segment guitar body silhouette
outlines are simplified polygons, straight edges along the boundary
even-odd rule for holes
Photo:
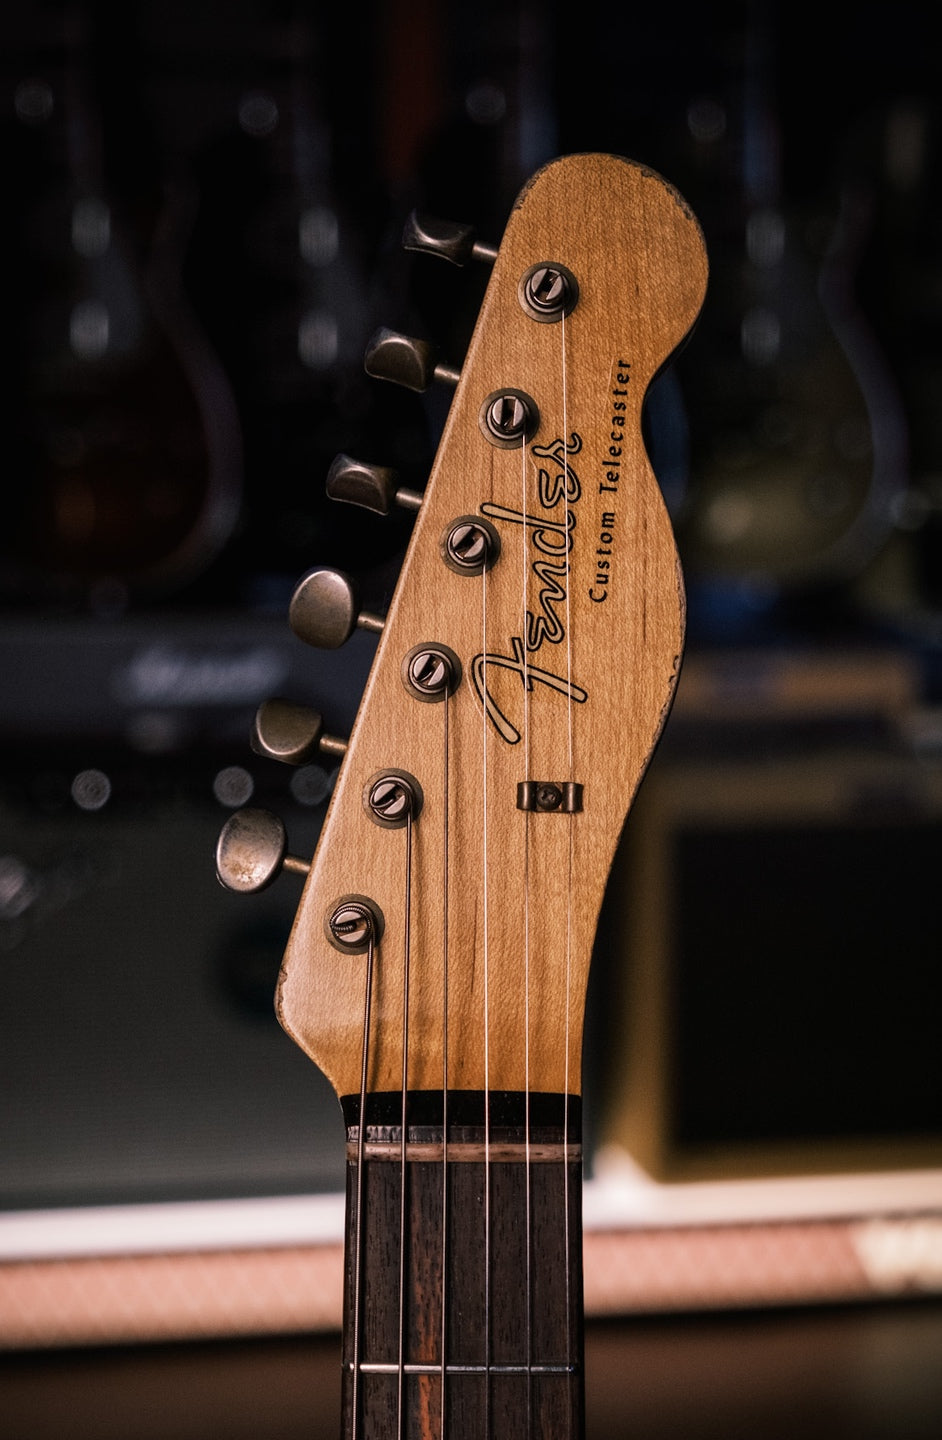
[[[201,574],[231,534],[239,512],[241,453],[238,416],[225,373],[186,299],[181,274],[197,198],[183,176],[162,183],[157,197],[114,194],[105,158],[108,117],[101,113],[91,75],[92,49],[79,16],[64,21],[61,56],[42,80],[26,79],[19,88],[19,127],[11,143],[20,158],[16,223],[6,238],[16,279],[11,301],[13,324],[7,339],[6,414],[7,464],[16,478],[4,566],[4,581],[10,597],[114,605],[174,593]]]
[[[688,574],[709,581],[755,582],[770,593],[791,592],[846,581],[870,561],[894,528],[894,501],[907,481],[905,431],[894,383],[855,296],[855,279],[869,224],[868,204],[849,183],[827,205],[795,200],[783,182],[783,149],[789,141],[776,109],[770,55],[774,40],[760,4],[749,7],[742,73],[727,113],[717,106],[694,109],[691,128],[699,134],[701,181],[710,189],[710,202],[700,208],[714,244],[714,283],[691,351],[692,371],[688,393],[694,439],[689,494],[677,526]]]

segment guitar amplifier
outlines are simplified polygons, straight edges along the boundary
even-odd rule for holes
[[[343,1123],[333,1090],[277,1024],[272,1007],[275,981],[301,884],[290,875],[251,902],[223,890],[214,877],[214,849],[221,824],[245,802],[268,806],[283,816],[294,851],[312,853],[334,779],[328,763],[293,769],[252,755],[248,739],[254,707],[271,693],[283,693],[321,710],[328,733],[348,733],[374,648],[361,634],[341,654],[315,654],[297,641],[279,615],[162,621],[7,623],[0,638],[7,684],[0,803],[0,1211],[336,1191],[343,1187]]]
[[[249,902],[220,889],[211,871],[220,820],[247,795],[284,815],[293,851],[310,854],[321,826],[330,773],[292,772],[252,756],[245,739],[254,705],[274,687],[322,708],[328,729],[342,734],[353,716],[373,646],[356,636],[342,656],[301,651],[280,619],[162,629],[58,627],[38,643],[33,626],[2,636],[10,687],[0,821],[0,1085],[0,1348],[327,1330],[340,1325],[344,1130],[333,1090],[275,1022],[271,990],[299,896],[291,875]],[[940,944],[934,895],[942,830],[942,764],[885,744],[911,711],[913,688],[900,662],[815,666],[731,660],[720,694],[715,670],[689,659],[665,738],[631,815],[604,906],[587,1007],[586,1299],[590,1315],[850,1298],[937,1285],[939,1184],[942,1138],[936,998]],[[880,1165],[887,1183],[795,1196],[781,1178]],[[70,674],[69,735],[60,726],[61,675]],[[725,1180],[764,1176],[774,1189],[736,1191]],[[640,1165],[653,1183],[633,1184]]]
[[[608,1050],[617,1059],[607,1079],[601,1141],[624,1150],[662,1182],[911,1168],[942,1163],[942,1053],[937,1032],[942,973],[942,917],[937,894],[942,855],[942,758],[936,745],[915,742],[917,684],[908,660],[886,655],[799,657],[769,655],[690,663],[656,764],[642,786],[610,886],[606,919],[607,1004],[622,983]]]
[[[290,875],[251,902],[223,891],[212,876],[212,855],[221,820],[248,796],[283,813],[294,850],[312,852],[330,789],[327,771],[297,773],[252,756],[246,740],[254,704],[278,686],[322,709],[330,729],[350,726],[373,648],[358,635],[340,657],[299,647],[279,616],[270,621],[141,628],[48,627],[41,646],[31,625],[3,635],[8,697],[0,823],[0,1069],[0,1209],[326,1191],[343,1186],[343,1128],[333,1091],[275,1022],[271,994],[299,892]],[[935,1028],[942,948],[936,883],[942,851],[942,761],[884,739],[913,705],[912,677],[898,659],[843,665],[832,657],[823,665],[780,665],[731,660],[721,694],[715,671],[688,660],[662,746],[632,813],[611,881],[590,986],[586,1083],[589,1136],[596,1145],[622,1144],[662,1179],[942,1158],[942,1060]],[[69,734],[62,733],[59,676],[70,677]]]

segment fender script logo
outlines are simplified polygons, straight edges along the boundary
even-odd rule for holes
[[[471,668],[474,685],[488,717],[501,737],[509,744],[517,744],[521,737],[520,732],[502,712],[487,687],[486,672],[491,667],[512,671],[518,674],[525,690],[532,691],[536,683],[541,683],[579,703],[585,702],[588,696],[586,691],[574,683],[528,663],[526,659],[523,642],[519,636],[513,636],[510,641],[512,656],[490,653],[478,655],[473,659]]]
[[[471,665],[473,684],[487,716],[502,739],[513,745],[521,739],[520,731],[503,712],[486,684],[488,666],[518,674],[525,692],[532,692],[535,684],[541,684],[580,704],[589,698],[585,690],[570,679],[531,665],[526,657],[547,642],[556,646],[565,638],[566,628],[558,607],[565,606],[567,591],[564,583],[568,577],[576,522],[575,504],[583,493],[580,481],[568,458],[581,452],[582,438],[574,431],[568,442],[560,437],[547,446],[531,446],[531,455],[538,461],[552,461],[552,466],[538,465],[538,495],[543,512],[553,509],[564,500],[565,518],[561,522],[538,512],[531,514],[486,502],[480,506],[481,513],[494,520],[522,527],[525,545],[528,539],[537,553],[530,570],[539,584],[539,614],[527,609],[522,635],[510,637],[511,656],[492,653],[475,655]]]

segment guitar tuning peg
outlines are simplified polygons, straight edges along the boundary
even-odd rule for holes
[[[403,247],[407,250],[436,255],[458,266],[465,266],[471,259],[493,264],[498,251],[495,246],[476,240],[472,227],[454,222],[444,221],[419,211],[413,211],[407,219],[402,236]]]
[[[417,392],[424,392],[436,380],[456,386],[460,377],[460,370],[437,361],[435,347],[429,342],[382,327],[374,333],[368,344],[364,362],[366,372],[374,377],[390,381]]]
[[[329,498],[357,505],[384,516],[388,515],[394,504],[408,510],[419,511],[423,498],[420,492],[399,486],[397,472],[389,468],[358,461],[341,452],[332,462],[327,475],[326,488]]]
[[[311,863],[287,853],[287,839],[284,825],[279,817],[266,810],[247,808],[235,812],[223,825],[216,847],[216,873],[221,885],[237,893],[255,893],[267,888],[284,869],[306,875]]]
[[[342,572],[324,567],[316,567],[304,575],[296,587],[289,605],[289,625],[298,638],[317,648],[336,649],[345,644],[355,629],[361,628],[377,635],[383,630],[384,619],[366,611],[358,613],[356,592],[352,580]]]
[[[343,739],[324,734],[322,716],[309,707],[273,697],[262,703],[256,714],[250,739],[251,748],[259,755],[294,765],[304,764],[318,753],[340,758],[346,753],[347,745]]]

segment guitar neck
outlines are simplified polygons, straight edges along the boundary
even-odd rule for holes
[[[343,1414],[346,1440],[481,1440],[535,1435],[577,1440],[583,1435],[580,1086],[585,993],[598,916],[619,833],[670,708],[683,648],[684,602],[676,545],[640,431],[643,399],[652,378],[690,329],[703,300],[707,266],[700,229],[682,198],[651,170],[615,156],[579,155],[551,161],[526,185],[509,217],[343,762],[279,974],[278,1018],[344,1099],[349,1143]],[[255,811],[231,817],[216,849],[220,876],[237,891],[264,887],[280,867],[309,868],[287,853],[282,821]],[[317,645],[339,645],[357,621],[350,578],[317,566],[302,579],[291,604],[296,633]],[[309,756],[321,717],[289,703],[290,724],[256,723],[256,738],[271,757]],[[385,501],[389,473],[375,468],[366,492]],[[422,357],[424,346],[392,336],[396,353]],[[375,631],[379,619],[363,612],[358,623]],[[446,226],[446,249],[465,242]]]
[[[580,1104],[577,1097],[506,1093],[452,1092],[414,1092],[407,1097],[404,1146],[402,1094],[369,1095],[366,1127],[360,1135],[358,1095],[343,1101],[347,1127],[347,1217],[343,1356],[343,1435],[346,1440],[480,1439],[496,1433],[562,1435],[579,1440],[583,1433],[583,1375]]]

